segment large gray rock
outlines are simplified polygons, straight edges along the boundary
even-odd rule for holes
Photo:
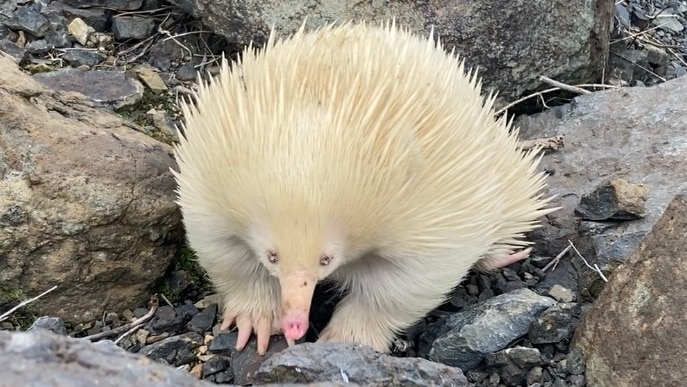
[[[687,298],[687,194],[683,193],[674,199],[648,236],[644,238],[635,252],[624,265],[615,271],[593,307],[584,317],[575,334],[573,346],[579,348],[586,358],[586,377],[589,385],[601,387],[628,386],[677,386],[684,385],[687,375],[685,364],[687,357],[687,326],[685,322],[685,308]]]
[[[592,264],[597,263],[602,270],[609,271],[632,255],[643,236],[650,231],[676,193],[687,185],[687,105],[680,96],[687,95],[687,76],[649,88],[629,88],[597,92],[577,97],[569,105],[553,108],[537,116],[524,117],[515,123],[524,139],[543,137],[563,136],[565,146],[544,156],[540,168],[552,172],[547,178],[549,192],[558,196],[552,204],[564,207],[548,216],[542,228],[533,234],[539,242],[536,248],[550,256],[555,256],[568,246],[568,239],[572,240],[583,256]],[[591,192],[608,180],[623,179],[632,184],[642,184],[647,189],[644,218],[630,221],[597,221],[581,220],[574,212],[583,195]],[[600,277],[592,270],[587,268],[577,254],[571,252],[570,257],[583,275],[581,290],[582,295],[595,296],[603,285]]]
[[[105,311],[120,312],[145,302],[177,253],[183,240],[180,214],[174,201],[176,184],[169,170],[174,164],[169,147],[135,130],[133,125],[112,113],[96,107],[79,93],[60,93],[42,86],[18,69],[10,59],[0,56],[0,310],[16,304],[22,299],[34,296],[54,286],[59,288],[28,306],[40,314],[62,317],[67,322],[91,322]]]
[[[291,347],[279,353],[274,354],[263,363],[253,377],[253,383],[308,383],[329,381],[356,384],[362,386],[435,386],[456,387],[469,385],[467,380],[460,369],[418,358],[399,358],[381,354],[368,347],[346,343],[306,343]]]
[[[154,387],[211,387],[213,384],[199,380],[187,373],[155,362],[141,355],[135,355],[127,352],[108,341],[94,343],[81,339],[75,339],[43,332],[0,332],[0,387],[84,387],[99,386],[104,387],[127,386]]]
[[[399,24],[426,35],[432,26],[448,50],[455,48],[466,60],[470,66],[478,65],[486,87],[499,89],[501,99],[510,100],[538,87],[537,76],[543,75],[571,84],[597,81],[600,77],[608,56],[609,33],[613,14],[613,0],[572,0],[534,1],[464,0],[400,1],[317,0],[313,1],[255,0],[179,0],[181,6],[199,18],[211,29],[234,43],[246,44],[253,40],[258,44],[264,43],[273,25],[280,34],[288,35],[296,31],[307,16],[307,28],[315,28],[334,21],[365,20],[376,23],[395,18]]]

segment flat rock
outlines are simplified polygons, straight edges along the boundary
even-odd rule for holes
[[[349,383],[372,387],[393,385],[406,386],[467,386],[467,380],[460,369],[443,365],[419,358],[399,358],[381,354],[368,347],[344,343],[304,343],[286,349],[273,355],[264,361],[254,376],[254,383],[294,383],[337,382]]]
[[[127,77],[124,71],[111,71],[89,70],[78,68],[67,68],[56,71],[36,74],[32,77],[40,83],[55,90],[66,91],[76,91],[88,97],[93,101],[103,103],[115,109],[134,104],[142,98],[144,88],[137,80]]]
[[[599,78],[608,58],[609,30],[612,22],[614,2],[610,0],[576,1],[559,0],[539,2],[525,0],[509,1],[506,7],[500,0],[392,1],[388,2],[347,0],[319,0],[304,2],[272,0],[180,0],[177,4],[203,21],[206,26],[232,43],[247,44],[252,41],[258,44],[264,43],[273,25],[280,35],[290,35],[300,27],[307,15],[307,28],[312,29],[334,21],[364,20],[377,23],[394,18],[400,24],[426,36],[432,27],[448,50],[455,48],[466,60],[470,66],[478,66],[486,87],[499,89],[499,98],[511,100],[542,85],[537,80],[537,76],[543,74],[569,84],[594,82]]]
[[[687,196],[686,191],[675,197],[648,235],[644,237],[633,255],[610,276],[608,283],[591,309],[584,316],[573,337],[573,346],[580,349],[586,359],[586,376],[590,386],[609,387],[614,386],[677,386],[684,385],[687,375],[685,364],[687,357],[685,310],[687,303],[687,256]]]
[[[523,117],[515,122],[523,139],[546,138],[560,136],[564,137],[564,146],[543,156],[540,168],[550,172],[547,181],[549,194],[558,195],[552,204],[564,207],[547,216],[542,228],[532,234],[539,242],[537,247],[543,255],[555,256],[568,246],[568,240],[572,240],[584,257],[608,271],[631,255],[644,235],[650,231],[676,193],[687,184],[687,105],[675,95],[687,95],[687,77],[681,77],[656,86],[644,88],[640,87],[602,91],[576,97],[573,102],[530,117]],[[622,179],[632,184],[642,184],[647,191],[642,219],[627,221],[583,221],[574,213],[584,195],[594,191],[606,181]],[[592,270],[583,268],[579,271],[600,280]],[[583,262],[572,253],[575,266],[584,267]]]
[[[0,56],[0,284],[0,309],[16,305],[21,299],[35,296],[55,285],[57,289],[28,306],[38,314],[60,317],[69,323],[92,322],[106,311],[120,312],[145,302],[183,243],[181,216],[175,203],[175,182],[169,168],[175,166],[170,147],[139,132],[134,125],[76,93],[60,93],[44,87],[20,71],[10,59]]]

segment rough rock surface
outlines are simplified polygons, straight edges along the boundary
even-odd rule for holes
[[[20,386],[81,387],[100,386],[104,387],[125,386],[158,387],[210,387],[214,384],[196,379],[187,373],[155,362],[143,356],[129,353],[107,341],[92,344],[88,341],[50,334],[46,332],[8,332],[0,331],[0,377],[0,387]]]
[[[550,172],[547,181],[550,193],[557,195],[552,205],[561,205],[562,209],[551,214],[543,228],[534,233],[539,235],[538,240],[550,241],[548,246],[538,246],[541,252],[554,257],[566,247],[570,238],[591,265],[597,263],[604,270],[609,270],[626,259],[636,248],[642,237],[649,231],[682,186],[687,186],[687,106],[679,96],[687,94],[687,77],[682,77],[648,88],[637,87],[598,92],[577,97],[571,104],[551,109],[544,113],[519,119],[515,124],[521,128],[521,136],[526,139],[545,137],[563,136],[565,146],[544,156],[540,168]],[[632,184],[643,184],[647,190],[644,219],[629,221],[607,221],[601,222],[581,220],[573,214],[583,196],[595,190],[607,180],[621,178]],[[599,275],[584,267],[584,263],[573,253],[575,264],[582,273],[589,273],[589,281],[580,280],[584,288],[597,288],[592,282],[599,282]]]
[[[157,280],[162,277],[183,240],[179,211],[175,203],[175,183],[168,169],[174,165],[169,147],[132,129],[132,125],[114,114],[94,106],[82,96],[74,93],[59,93],[43,87],[21,72],[11,60],[0,56],[0,281],[0,307],[16,304],[17,299],[36,295],[56,285],[58,289],[30,305],[45,314],[61,317],[70,322],[90,321],[106,311],[122,311],[134,304],[142,304],[149,296]]]
[[[514,291],[494,297],[474,306],[467,307],[459,312],[428,326],[426,331],[421,337],[419,352],[421,356],[426,357],[431,360],[468,370],[476,367],[484,358],[488,354],[505,348],[511,343],[526,335],[530,328],[531,322],[543,311],[556,303],[552,298],[540,296],[528,289],[519,289]]]
[[[378,353],[368,347],[343,343],[306,343],[292,347],[272,356],[263,363],[254,376],[254,383],[272,383],[276,382],[299,383],[306,383],[326,381],[340,381],[346,383],[352,382],[367,386],[387,386],[391,385],[414,386],[467,386],[467,380],[460,369],[418,358],[398,358]]]
[[[432,28],[449,50],[455,47],[470,66],[479,66],[487,88],[498,88],[500,97],[511,100],[541,85],[536,80],[537,75],[544,75],[568,83],[589,83],[599,79],[608,55],[609,32],[613,14],[613,0],[586,0],[533,2],[525,0],[512,1],[506,6],[499,0],[466,1],[436,0],[425,2],[396,2],[322,0],[306,2],[275,0],[181,0],[179,5],[201,19],[210,29],[236,43],[246,44],[253,40],[258,43],[264,42],[272,26],[281,34],[290,34],[296,31],[307,15],[307,28],[314,28],[329,22],[365,19],[376,23],[393,18],[411,30],[425,34]]]
[[[687,375],[685,364],[687,357],[687,327],[685,323],[685,307],[687,299],[687,196],[687,189],[672,201],[663,215],[626,263],[615,271],[596,302],[584,317],[575,334],[573,345],[581,350],[587,361],[586,376],[590,386],[608,387],[615,386],[675,386],[684,385]]]

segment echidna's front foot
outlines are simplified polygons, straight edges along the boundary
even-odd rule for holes
[[[274,311],[269,311],[262,313],[254,310],[250,311],[239,311],[228,306],[225,309],[221,330],[227,329],[234,324],[238,330],[238,335],[236,344],[236,348],[239,352],[244,349],[250,339],[252,333],[255,333],[257,341],[257,353],[264,356],[268,348],[271,335],[281,334],[280,324],[282,322],[275,315]]]
[[[381,324],[380,319],[376,321],[366,318],[372,314],[371,311],[356,311],[345,307],[348,305],[341,305],[333,316],[327,327],[321,332],[318,342],[342,342],[360,344],[370,346],[375,350],[383,353],[388,352],[394,333],[392,329]]]

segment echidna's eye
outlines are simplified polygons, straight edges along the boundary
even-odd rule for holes
[[[325,254],[321,256],[320,260],[320,264],[321,266],[325,266],[329,265],[333,258],[332,256]]]
[[[273,264],[275,264],[277,263],[279,259],[278,255],[275,251],[271,250],[270,249],[267,253],[268,261]]]

